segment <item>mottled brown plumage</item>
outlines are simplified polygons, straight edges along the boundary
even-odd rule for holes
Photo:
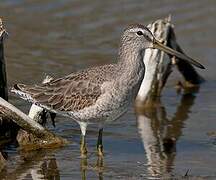
[[[113,65],[106,65],[87,69],[80,72],[74,73],[64,77],[52,80],[48,83],[37,85],[32,85],[16,84],[15,89],[27,94],[31,97],[29,101],[46,106],[52,109],[62,111],[77,111],[90,106],[94,104],[98,98],[102,93],[100,88],[102,83],[112,78],[114,74],[112,73],[115,68]]]

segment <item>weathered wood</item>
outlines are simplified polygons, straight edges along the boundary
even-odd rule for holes
[[[33,149],[43,148],[61,146],[65,144],[67,142],[64,139],[55,135],[46,129],[38,123],[25,114],[14,106],[6,101],[4,99],[0,98],[0,115],[1,117],[10,119],[20,126],[22,129],[31,134],[32,142],[31,140],[29,144],[29,139],[22,139],[22,137],[18,137],[21,148],[28,149],[26,150]]]
[[[6,71],[4,55],[4,40],[7,35],[8,35],[3,25],[2,19],[0,17],[0,97],[5,98],[3,99],[8,100],[8,96],[7,85]],[[9,121],[4,121],[6,120],[0,117],[0,130],[3,130],[4,128],[4,131],[1,131],[0,135],[4,135],[4,138],[6,133],[7,132],[7,128],[4,126],[12,123]],[[6,163],[6,159],[3,153],[1,151],[0,154],[0,172],[3,169]],[[0,142],[3,144],[5,141]]]
[[[144,58],[143,60],[145,64],[149,64],[146,67],[146,71],[145,76],[137,96],[137,105],[146,106],[150,106],[155,103],[160,96],[163,88],[169,76],[173,70],[173,65],[176,64],[179,71],[183,76],[186,82],[178,84],[183,88],[187,90],[190,88],[198,87],[204,80],[196,71],[194,67],[190,64],[184,60],[179,60],[173,56],[169,55],[169,59],[164,56],[165,53],[159,50],[155,49],[146,49]],[[184,53],[183,51],[177,42],[174,30],[174,26],[171,22],[171,17],[169,17],[164,19],[160,19],[148,25],[149,28],[157,39],[162,42],[166,45],[180,52]]]
[[[6,74],[6,70],[4,54],[4,39],[8,36],[8,32],[7,34],[6,30],[3,25],[2,19],[0,17],[0,97],[1,97],[6,100],[8,100],[7,80]],[[16,125],[16,124],[11,121],[9,120],[11,119],[4,119],[0,117],[0,139],[3,139],[4,137],[3,143],[5,140],[6,139],[10,139],[16,135],[16,130],[17,132]]]
[[[7,118],[11,119],[21,127],[25,130],[34,134],[38,137],[48,136],[51,135],[44,130],[46,129],[34,121],[25,114],[19,110],[14,106],[1,98],[0,99],[0,110],[1,116]]]
[[[2,19],[0,17],[0,97],[5,98],[3,99],[8,100],[7,82],[6,73],[5,61],[4,56],[4,46],[3,42],[5,38],[7,35],[7,33],[3,25]]]

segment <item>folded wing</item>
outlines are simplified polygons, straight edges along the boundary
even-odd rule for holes
[[[93,105],[101,94],[100,84],[90,81],[89,79],[81,78],[74,76],[69,76],[62,78],[56,79],[44,84],[31,86],[29,85],[19,84],[15,85],[12,91],[19,95],[24,99],[42,106],[50,108],[54,110],[65,111],[77,111],[89,106]]]

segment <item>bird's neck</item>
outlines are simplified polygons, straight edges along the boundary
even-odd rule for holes
[[[133,79],[138,76],[144,76],[145,75],[141,73],[143,72],[144,74],[144,68],[143,57],[144,53],[141,51],[139,51],[135,48],[133,48],[129,46],[122,46],[120,47],[119,56],[119,60],[118,64],[119,68],[119,72],[118,74],[119,78],[122,77],[126,79]],[[142,78],[144,77],[140,77]]]
[[[144,72],[145,72],[143,60],[143,53],[135,50],[136,49],[130,48],[121,49],[121,50],[119,54],[119,59],[118,66],[119,66],[116,78],[116,84],[115,84],[117,88],[121,88],[122,95],[123,94],[131,94],[131,98],[135,99],[136,97],[142,81],[144,77]]]

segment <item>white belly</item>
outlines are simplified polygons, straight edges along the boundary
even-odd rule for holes
[[[75,112],[70,112],[69,115],[74,119],[78,121],[82,121],[90,123],[96,123],[101,122],[101,123],[109,121],[113,121],[115,120],[125,113],[128,109],[132,100],[131,99],[131,98],[126,96],[122,98],[123,97],[118,97],[112,94],[109,95],[105,94],[104,97],[101,98],[97,101],[96,101],[95,105],[85,108],[82,110]]]

